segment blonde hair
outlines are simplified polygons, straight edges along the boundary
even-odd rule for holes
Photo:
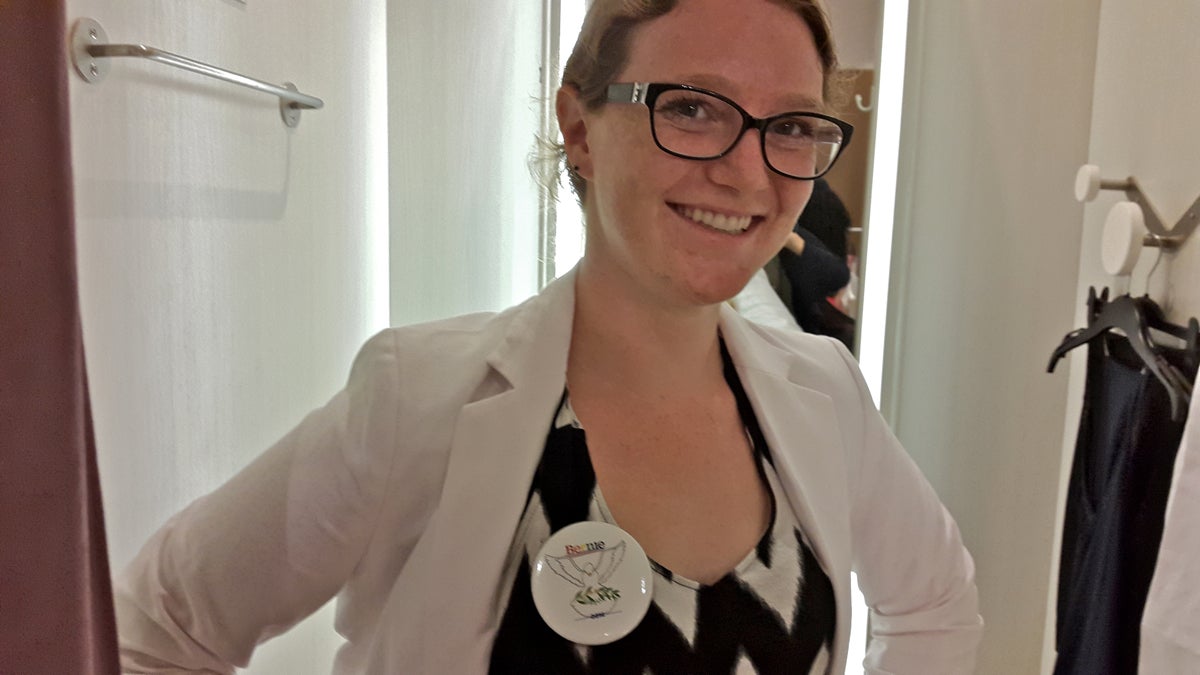
[[[583,22],[579,37],[563,71],[563,85],[576,87],[585,105],[593,111],[606,101],[607,87],[623,69],[628,58],[631,35],[638,25],[668,13],[678,5],[679,0],[593,0]],[[841,82],[836,76],[838,65],[830,24],[821,0],[769,0],[796,13],[811,31],[822,63],[823,78],[823,97],[831,104],[840,97]],[[568,165],[563,144],[541,138],[542,160],[550,166],[543,167],[543,183],[556,182],[560,171],[565,170],[581,205],[585,200],[587,182]]]

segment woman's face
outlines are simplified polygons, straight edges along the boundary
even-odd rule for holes
[[[587,246],[584,264],[588,274],[603,276],[608,287],[625,289],[642,299],[675,308],[723,302],[741,290],[751,275],[778,252],[811,194],[812,182],[791,179],[771,172],[763,160],[758,132],[749,129],[732,151],[720,159],[701,161],[672,157],[658,148],[652,138],[648,109],[643,105],[607,104],[592,112],[578,112],[574,126],[569,113],[563,120],[568,157],[587,181]],[[765,0],[685,0],[669,13],[639,26],[633,34],[627,66],[614,81],[681,83],[707,88],[731,98],[757,118],[789,111],[822,109],[823,68],[810,30],[794,12]],[[714,215],[726,216],[725,230],[703,223]]]

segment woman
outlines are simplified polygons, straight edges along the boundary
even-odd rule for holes
[[[369,341],[354,364],[347,388],[226,485],[189,507],[156,534],[123,577],[117,598],[124,664],[132,671],[171,667],[224,672],[247,662],[256,643],[280,632],[339,593],[338,630],[349,640],[336,661],[336,672],[396,673],[545,672],[842,672],[849,632],[849,571],[856,568],[873,616],[868,664],[879,673],[970,673],[980,628],[971,560],[951,519],[879,417],[849,354],[831,340],[747,324],[724,304],[779,249],[811,191],[811,179],[828,169],[850,128],[821,114],[835,63],[824,14],[811,0],[682,0],[673,3],[594,0],[556,101],[565,157],[588,222],[586,253],[579,267],[518,308],[384,332]],[[531,562],[552,533],[577,520],[609,521],[637,543],[654,566],[653,601],[631,634],[608,644],[573,644],[538,603]],[[759,118],[783,115],[752,127],[730,102]]]

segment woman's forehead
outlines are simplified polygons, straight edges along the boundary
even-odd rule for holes
[[[802,18],[792,10],[768,0],[685,0],[669,13],[639,25],[630,36],[629,53],[620,81],[672,81],[709,88],[736,99],[751,97],[770,107],[811,108],[822,100],[824,78],[823,65],[811,32]]]

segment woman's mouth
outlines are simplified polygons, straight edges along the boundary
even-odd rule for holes
[[[683,217],[712,229],[726,233],[735,234],[745,231],[758,219],[754,216],[746,215],[729,215],[717,213],[694,207],[671,204],[672,208]]]

